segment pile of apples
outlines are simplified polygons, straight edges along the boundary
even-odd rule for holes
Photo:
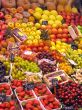
[[[41,25],[43,21],[47,21],[49,25],[51,25],[53,27],[57,27],[61,25],[62,23],[63,18],[60,14],[59,16],[56,10],[49,11],[47,10],[42,10],[41,8],[37,7],[34,12],[33,15],[34,16],[36,20],[38,20]]]
[[[65,43],[60,40],[57,40],[55,43],[51,41],[51,47],[50,48],[52,51],[55,50],[59,51],[61,53],[65,53],[69,47],[71,50],[71,46],[69,44]]]

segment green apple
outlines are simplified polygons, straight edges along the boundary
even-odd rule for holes
[[[53,15],[51,15],[50,14],[49,19],[55,21],[56,19],[57,18]]]
[[[47,10],[45,10],[44,9],[43,14],[49,16],[50,14],[51,13]]]
[[[38,12],[36,12],[33,14],[35,18],[39,20],[40,18],[41,20],[41,14]]]
[[[43,12],[43,10],[41,8],[37,7],[35,10],[35,12],[39,12],[41,15]]]
[[[56,19],[62,21],[63,19],[64,18],[60,15],[58,15],[57,14]]]
[[[53,20],[49,20],[48,23],[49,25],[53,25],[54,23],[54,21]]]
[[[43,14],[41,18],[45,20],[48,20],[48,16],[44,14]]]
[[[36,23],[35,26],[38,30],[39,29],[41,25],[39,24],[41,23]]]
[[[52,15],[57,16],[58,14],[56,10],[53,10],[49,13]]]

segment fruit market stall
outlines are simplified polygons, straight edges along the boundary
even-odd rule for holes
[[[45,0],[1,0],[0,3],[0,110],[82,110],[82,17],[81,8],[79,9],[75,4],[73,0]],[[80,6],[82,4],[77,4]]]

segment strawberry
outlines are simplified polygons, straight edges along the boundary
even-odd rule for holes
[[[24,90],[23,92],[21,92],[20,91],[19,96],[23,97],[25,94]]]
[[[0,110],[5,110],[1,108],[0,108]]]
[[[19,93],[23,91],[23,89],[24,88],[20,87],[16,89],[16,92]]]
[[[4,102],[6,108],[10,108],[10,103],[8,102]]]
[[[15,104],[15,103],[12,99],[10,102],[11,107],[12,106],[16,105]]]
[[[16,110],[15,106],[13,106],[9,109],[12,110]]]

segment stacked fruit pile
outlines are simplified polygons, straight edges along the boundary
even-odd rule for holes
[[[72,5],[74,1],[72,0],[66,1],[68,0],[0,0],[0,110],[55,110],[53,109],[62,110],[77,110],[82,109],[82,16],[76,7]]]

